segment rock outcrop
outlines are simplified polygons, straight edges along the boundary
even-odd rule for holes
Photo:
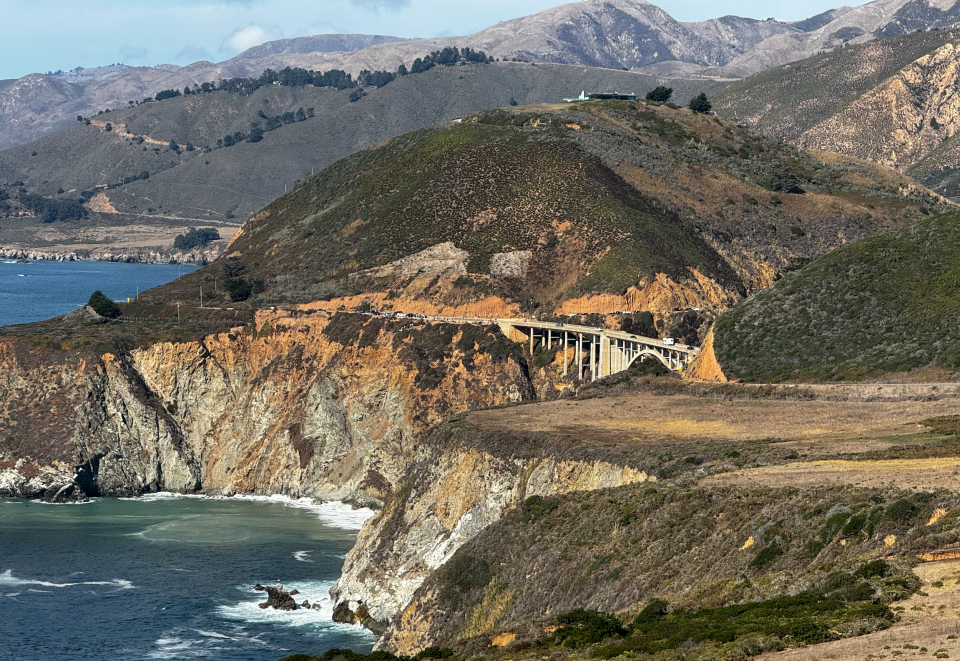
[[[287,611],[297,610],[299,607],[294,598],[295,595],[299,594],[297,590],[287,591],[283,585],[279,583],[267,586],[263,586],[259,583],[253,588],[257,591],[266,592],[268,598],[266,602],[259,604],[260,609],[272,608],[276,610]]]

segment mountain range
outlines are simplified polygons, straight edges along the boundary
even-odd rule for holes
[[[960,146],[957,141],[958,124],[957,109],[960,105],[957,70],[960,65],[960,30],[945,30],[911,34],[847,48],[767,71],[730,86],[713,100],[717,111],[764,134],[810,149],[843,153],[893,167],[954,200],[960,199]]]
[[[584,0],[498,24],[468,36],[422,39],[402,39],[386,36],[356,35],[324,35],[269,42],[221,63],[199,62],[186,66],[132,67],[120,65],[50,75],[33,74],[17,80],[0,81],[0,149],[21,144],[68,125],[78,114],[86,116],[107,108],[115,109],[163,90],[239,76],[258,76],[264,69],[294,66],[323,70],[339,68],[355,74],[363,69],[392,69],[445,46],[472,47],[499,59],[515,59],[633,70],[661,76],[736,79],[831,49],[912,32],[951,27],[960,22],[960,8],[955,0],[877,0],[861,6],[840,8],[794,23],[727,16],[702,22],[679,22],[655,5],[643,0]]]

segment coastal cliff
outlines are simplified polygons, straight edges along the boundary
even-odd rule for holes
[[[261,312],[249,326],[187,342],[160,342],[122,353],[56,355],[24,338],[0,341],[4,376],[0,389],[4,435],[0,441],[0,495],[35,497],[72,483],[87,495],[124,495],[155,491],[235,493],[259,492],[342,500],[377,506],[387,499],[414,458],[418,439],[446,416],[479,407],[551,397],[557,392],[544,372],[530,372],[519,347],[487,331],[468,343],[457,326],[418,329],[359,318]]]
[[[404,611],[417,589],[463,545],[529,498],[620,486],[654,479],[643,472],[595,451],[533,435],[510,435],[477,430],[459,419],[436,429],[420,446],[417,455],[397,493],[385,509],[363,527],[356,544],[345,560],[343,575],[330,592],[336,603],[334,619],[343,622],[359,622],[381,635],[389,630],[392,618]]]

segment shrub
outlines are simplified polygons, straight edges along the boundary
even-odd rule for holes
[[[695,113],[702,114],[709,113],[712,109],[712,105],[705,93],[701,93],[689,101],[688,108]]]
[[[659,86],[646,94],[646,100],[658,103],[666,103],[672,97],[673,89],[663,86]]]
[[[595,611],[580,608],[557,617],[557,623],[563,626],[554,633],[554,642],[566,647],[581,648],[587,645],[598,643],[607,638],[626,635],[627,630],[616,617]]]
[[[750,562],[749,567],[759,569],[763,568],[775,561],[780,556],[784,554],[783,548],[778,544],[774,542],[759,551]]]
[[[469,594],[475,590],[483,588],[490,582],[491,576],[489,565],[485,560],[465,553],[458,553],[437,572],[437,576],[442,587],[439,596],[441,600],[450,604],[455,608],[459,608],[461,603]]]
[[[669,605],[667,601],[659,598],[652,598],[644,608],[636,617],[633,622],[633,626],[652,623],[664,619],[668,613],[668,609]]]
[[[903,523],[912,520],[916,514],[916,505],[910,500],[906,499],[902,499],[895,502],[888,507],[884,514],[885,517],[894,521]]]
[[[119,316],[121,312],[119,307],[114,301],[110,299],[99,290],[96,290],[91,296],[87,304],[90,307],[101,316],[109,318],[115,318]]]
[[[529,523],[539,519],[555,510],[560,505],[558,500],[550,498],[546,498],[536,495],[528,498],[523,502],[521,517],[522,521]]]
[[[243,278],[236,278],[227,280],[226,287],[232,301],[237,302],[247,300],[253,292],[252,284]]]
[[[890,566],[885,560],[879,559],[867,563],[860,567],[855,573],[856,576],[868,579],[874,577],[885,577],[891,574],[891,570]]]

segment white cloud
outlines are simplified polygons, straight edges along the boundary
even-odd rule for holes
[[[220,49],[223,52],[238,53],[266,42],[283,38],[283,31],[277,26],[273,26],[269,28],[265,28],[259,25],[251,25],[246,27],[237,29],[232,32],[224,39]]]

